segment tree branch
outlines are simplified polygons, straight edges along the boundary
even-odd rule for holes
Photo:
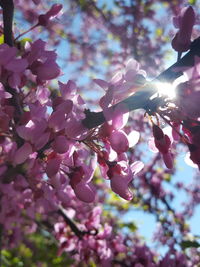
[[[79,229],[76,225],[66,214],[61,207],[60,209],[59,207],[58,214],[59,214],[63,217],[66,223],[70,228],[76,235],[79,239],[83,239],[81,238],[87,233],[89,232],[79,230]]]
[[[4,42],[10,46],[13,46],[12,29],[13,20],[14,8],[13,0],[0,0],[0,6],[2,7],[3,11],[3,16],[4,34]]]
[[[183,74],[182,71],[178,70],[178,68],[183,67],[185,67],[194,66],[195,62],[195,56],[200,56],[200,37],[199,37],[192,42],[190,51],[182,58],[174,64],[164,71],[149,83],[143,87],[143,90],[137,92],[131,96],[109,108],[111,112],[112,113],[115,108],[120,104],[125,104],[129,111],[135,110],[138,109],[145,109],[147,105],[147,104],[151,102],[150,97],[155,94],[156,90],[154,86],[154,82],[158,80],[162,82],[172,82]],[[100,125],[106,121],[105,116],[104,118],[103,112],[91,112],[88,110],[85,111],[86,118],[82,121],[83,125],[89,129],[91,129]]]
[[[13,45],[13,38],[12,29],[13,21],[14,7],[13,0],[0,0],[0,6],[2,7],[3,11],[3,19],[4,39],[4,43],[5,43],[12,47]],[[10,100],[10,104],[15,107],[16,111],[15,116],[15,121],[17,121],[23,112],[23,110],[21,106],[19,96],[16,90],[12,88],[7,84],[4,84],[5,90],[11,94],[12,96],[12,98]]]

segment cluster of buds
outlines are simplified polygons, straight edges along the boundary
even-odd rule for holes
[[[173,160],[172,155],[170,150],[171,142],[169,137],[167,136],[169,135],[164,134],[163,130],[158,126],[154,124],[153,127],[153,131],[154,141],[155,145],[158,150],[162,155],[163,160],[167,168],[171,169],[172,167],[173,169]]]

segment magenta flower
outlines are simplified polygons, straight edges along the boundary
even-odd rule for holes
[[[132,199],[133,195],[130,189],[129,188],[129,184],[130,184],[132,180],[134,175],[141,171],[144,166],[145,165],[141,162],[136,162],[129,166],[127,162],[123,160],[120,160],[115,166],[111,166],[107,174],[110,179],[110,185],[112,190],[121,197],[128,201]]]
[[[74,192],[78,199],[84,202],[89,203],[94,202],[96,193],[95,194],[94,188],[91,183],[87,183],[81,182],[80,183],[74,184],[73,188]]]
[[[9,85],[13,88],[16,88],[20,86],[21,84],[22,78],[24,74],[24,72],[28,66],[28,62],[27,59],[17,58],[16,57],[18,51],[17,50],[15,47],[10,47],[6,44],[2,44],[1,46],[0,44],[0,73],[4,76],[3,79],[7,78],[8,80]],[[6,72],[3,71],[6,70]]]
[[[53,148],[55,152],[59,153],[60,154],[66,153],[69,149],[69,147],[71,143],[65,136],[61,135],[60,135],[56,137],[52,145]]]
[[[195,23],[195,14],[193,9],[190,5],[189,7],[182,9],[182,10],[179,16],[175,17],[173,20],[174,26],[179,29],[172,41],[172,46],[175,50],[179,52],[183,52],[187,51],[190,47],[192,30]]]
[[[60,131],[60,130],[64,129],[66,123],[65,120],[65,112],[64,114],[63,110],[56,110],[56,111],[52,113],[50,117],[49,116],[48,126],[54,130],[56,132]]]
[[[55,158],[50,158],[47,163],[46,170],[47,175],[50,177],[51,177],[57,174],[60,168],[60,163],[61,165],[62,159],[59,157],[53,157]]]
[[[95,189],[91,181],[93,177],[94,171],[91,171],[89,167],[83,166],[84,167],[80,166],[81,167],[77,167],[75,171],[71,174],[70,175],[70,184],[72,187],[77,198],[82,201],[88,203],[90,203],[94,201],[95,200],[95,196],[96,194]]]
[[[129,201],[130,200],[133,198],[133,195],[128,186],[133,177],[129,173],[129,175],[122,176],[122,175],[115,173],[110,181],[110,184],[113,191],[114,192],[124,199]]]
[[[60,4],[55,4],[53,5],[52,5],[51,9],[45,14],[39,15],[38,20],[38,25],[45,26],[47,26],[50,20],[54,18],[59,14],[62,9],[62,5]]]
[[[60,70],[58,64],[57,65],[56,60],[57,54],[53,51],[49,51],[45,50],[45,45],[47,44],[43,41],[39,39],[33,43],[29,44],[26,45],[26,53],[27,51],[26,59],[27,59],[32,73],[38,77],[36,78],[40,81],[50,80],[55,78],[59,76],[60,74]]]
[[[32,152],[32,148],[30,144],[28,143],[23,143],[25,144],[21,146],[15,153],[13,161],[16,165],[24,163],[29,156]]]
[[[112,132],[109,139],[110,141],[111,147],[118,153],[122,153],[127,151],[129,147],[129,143],[128,136],[121,130],[116,130]]]
[[[164,163],[165,163],[166,167],[170,169],[173,168],[173,160],[172,155],[170,151],[171,142],[169,137],[167,136],[169,135],[164,134],[161,128],[158,126],[154,124],[153,127],[153,133],[155,145],[156,147],[162,155]]]

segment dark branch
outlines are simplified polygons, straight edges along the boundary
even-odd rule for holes
[[[87,231],[81,231],[71,219],[67,216],[62,207],[60,207],[58,211],[58,215],[59,213],[64,219],[66,223],[70,228],[76,235],[79,239],[82,239],[85,234],[86,236],[86,234],[94,236],[98,234],[98,230],[96,229],[91,230]]]
[[[190,51],[182,58],[166,70],[164,71],[153,80],[145,86],[142,90],[137,92],[133,95],[115,105],[111,107],[110,106],[110,111],[112,111],[120,104],[125,104],[129,111],[139,109],[145,109],[146,105],[150,101],[150,97],[156,92],[153,83],[158,80],[162,82],[172,82],[183,74],[182,71],[178,70],[179,67],[185,67],[194,66],[195,60],[195,56],[200,56],[200,37],[199,37],[192,42]],[[84,113],[86,114],[86,118],[82,121],[83,125],[89,129],[91,129],[100,125],[106,121],[103,112],[91,112],[88,110]]]
[[[76,235],[78,237],[81,239],[82,239],[83,235],[87,233],[86,232],[79,230],[75,223],[66,215],[62,208],[61,207],[58,211],[58,215],[59,213],[64,219],[66,223],[70,228]]]
[[[12,29],[13,21],[14,7],[13,0],[0,0],[0,6],[2,7],[3,11],[3,18],[4,38],[4,43],[8,44],[9,46],[13,46],[13,38]],[[4,84],[5,90],[11,94],[12,96],[12,98],[10,100],[10,104],[15,107],[16,111],[15,116],[15,121],[17,121],[23,112],[20,102],[19,96],[16,90],[12,88],[7,84]]]
[[[12,29],[13,20],[14,8],[13,0],[0,0],[0,4],[3,10],[3,16],[4,34],[4,42],[10,46],[13,46]]]

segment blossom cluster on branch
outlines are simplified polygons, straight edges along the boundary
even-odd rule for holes
[[[164,177],[168,177],[175,172],[174,161],[177,155],[176,148],[182,143],[188,150],[190,159],[200,170],[200,148],[199,139],[200,135],[199,82],[200,73],[199,60],[199,38],[191,42],[192,29],[195,22],[195,15],[192,7],[185,8],[174,18],[174,25],[179,29],[172,41],[172,46],[178,53],[178,62],[151,81],[147,81],[147,75],[137,60],[129,58],[123,62],[125,68],[120,68],[108,81],[101,79],[92,79],[94,83],[103,90],[104,94],[95,105],[100,107],[101,111],[97,112],[90,111],[75,82],[71,80],[64,82],[59,81],[62,71],[57,62],[57,52],[48,49],[48,43],[39,38],[23,42],[21,38],[28,30],[16,36],[12,28],[12,15],[6,25],[5,17],[12,8],[13,1],[0,0],[3,11],[3,31],[5,43],[0,44],[0,197],[1,201],[0,218],[4,247],[14,247],[29,234],[35,232],[42,224],[58,240],[59,246],[58,253],[67,252],[77,265],[82,260],[88,262],[92,259],[101,266],[167,266],[197,266],[200,260],[196,249],[192,250],[187,253],[176,251],[176,245],[180,246],[190,231],[185,221],[194,211],[195,205],[199,203],[199,187],[191,187],[189,193],[193,197],[185,207],[183,214],[175,211],[169,203],[175,196],[167,192],[163,186]],[[169,249],[165,256],[161,258],[141,241],[137,233],[124,234],[117,229],[119,223],[113,215],[103,216],[103,209],[105,199],[109,194],[118,196],[126,200],[138,203],[154,214],[162,225],[154,239],[163,244],[167,244]],[[31,33],[41,26],[51,34],[52,20],[61,14],[62,4],[54,4],[46,13],[36,14],[33,10],[32,19],[37,21],[30,29]],[[167,76],[172,73],[171,82],[181,75],[187,76],[187,81],[179,83],[176,89],[177,96],[174,100],[156,91],[156,80],[168,81]],[[145,137],[148,143],[149,155],[153,151],[151,158],[146,164],[140,147]],[[89,1],[92,12],[88,16],[94,19],[93,9],[100,12],[93,1]],[[20,0],[16,2],[32,23],[26,7],[22,8]],[[140,109],[135,118],[130,115],[131,110]],[[41,1],[32,1],[34,5],[42,5]],[[117,29],[112,23],[112,32],[116,34]],[[58,79],[56,90],[52,80]],[[187,189],[181,184],[176,184],[177,188]],[[181,53],[190,50],[182,59]],[[161,170],[155,169],[157,165],[162,166]],[[123,208],[118,204],[118,213]],[[127,40],[122,38],[124,47]],[[108,19],[101,14],[102,19]],[[169,128],[162,127],[163,123]]]

